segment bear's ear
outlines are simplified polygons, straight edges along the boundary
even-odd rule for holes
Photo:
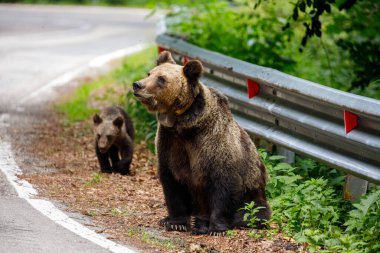
[[[99,125],[102,121],[102,120],[98,114],[95,114],[93,117],[93,121],[95,125]]]
[[[175,64],[175,62],[173,58],[172,57],[171,53],[168,51],[164,51],[160,53],[157,60],[157,66],[158,66],[164,63],[168,63]]]
[[[120,117],[117,117],[117,118],[113,120],[113,124],[119,129],[121,129],[122,125],[123,125],[123,121],[122,117],[118,116]]]
[[[198,80],[201,76],[203,71],[203,67],[200,61],[196,60],[190,60],[183,68],[183,72],[185,76],[188,80],[190,82],[197,82]]]

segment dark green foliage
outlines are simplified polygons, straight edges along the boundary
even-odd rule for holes
[[[294,21],[298,21],[301,13],[303,13],[303,17],[302,21],[305,28],[305,32],[301,42],[302,47],[305,47],[308,41],[308,39],[314,36],[321,37],[322,35],[322,24],[321,17],[327,13],[331,13],[336,3],[336,0],[297,0],[294,4],[292,15],[288,17],[288,21],[283,28],[284,30],[290,28],[290,23]],[[349,10],[356,1],[357,0],[344,0],[342,3],[338,3],[339,6],[339,10]],[[255,6],[256,8],[261,4],[262,0],[257,0]],[[304,49],[300,48],[301,52]]]
[[[354,204],[354,209],[349,212],[349,218],[344,225],[347,225],[346,232],[351,235],[351,240],[357,242],[354,249],[359,249],[364,252],[380,252],[380,240],[379,242],[380,234],[380,191],[377,190],[360,199],[359,203]]]
[[[353,204],[342,199],[342,174],[312,160],[298,157],[294,166],[281,162],[282,156],[271,156],[261,150],[261,156],[267,167],[270,176],[270,180],[266,190],[272,207],[273,215],[270,222],[277,224],[277,229],[301,242],[307,242],[309,251],[338,252],[378,252],[380,248],[380,243],[378,239],[380,235],[380,190],[376,190],[360,199],[358,203]],[[254,222],[253,216],[255,212],[254,203],[248,203],[245,208],[247,212],[246,217]]]
[[[348,41],[341,40],[337,43],[343,49],[348,50],[353,61],[355,65],[355,78],[352,83],[350,90],[357,88],[363,89],[367,86],[373,81],[380,78],[380,43],[370,41],[358,42],[357,43]]]
[[[334,22],[327,27],[327,31],[333,34],[337,37],[337,45],[345,51],[349,52],[350,57],[353,63],[354,78],[349,89],[356,93],[362,93],[363,89],[375,82],[376,83],[380,78],[380,15],[378,14],[380,10],[380,1],[359,1],[345,13],[337,13],[334,17]],[[380,87],[377,83],[377,87],[371,87],[375,89],[380,93]]]
[[[380,40],[379,36],[380,22],[378,12],[380,8],[380,1],[359,1],[352,5],[352,1],[318,0],[299,0],[293,5],[288,1],[281,0],[261,1],[238,0],[232,1],[192,1],[185,7],[175,6],[167,17],[168,33],[182,38],[196,45],[256,64],[274,68],[299,77],[346,91],[350,91],[362,95],[380,98],[379,71]],[[299,47],[303,44],[302,53],[298,52]],[[343,6],[344,11],[339,11],[339,6]]]
[[[286,65],[290,68],[295,62],[283,50],[292,34],[290,30],[286,32],[277,33],[272,31],[280,30],[284,24],[284,20],[273,15],[264,15],[254,12],[252,8],[240,8],[243,7],[249,7],[249,2],[243,5],[235,8],[231,8],[228,2],[214,0],[191,6],[191,9],[185,8],[177,8],[170,13],[168,19],[169,33],[181,37],[190,42],[202,47],[257,64],[271,67],[279,69]]]

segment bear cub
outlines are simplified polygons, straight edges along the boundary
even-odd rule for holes
[[[106,108],[99,113],[93,116],[95,139],[95,150],[100,165],[101,171],[105,173],[117,172],[124,175],[129,173],[133,154],[134,127],[131,120],[123,109],[115,106]]]
[[[245,130],[240,127],[234,119],[229,108],[227,97],[213,88],[209,88],[200,82],[203,69],[202,64],[196,60],[189,61],[185,66],[177,65],[168,51],[164,51],[158,57],[157,66],[150,71],[147,77],[133,84],[134,94],[150,111],[157,112],[158,126],[156,138],[156,144],[158,159],[158,174],[163,188],[168,214],[160,223],[166,230],[187,231],[191,230],[193,234],[224,235],[226,230],[233,228],[247,227],[247,222],[243,221],[244,211],[240,209],[247,203],[254,201],[257,206],[262,207],[256,215],[259,220],[256,225],[260,227],[265,226],[263,222],[270,218],[271,210],[266,199],[265,190],[267,173],[254,144]]]

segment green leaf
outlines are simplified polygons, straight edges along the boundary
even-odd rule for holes
[[[289,170],[291,171],[295,169],[290,165],[290,164],[282,162],[282,163],[277,164],[273,169],[276,170]]]
[[[269,159],[270,160],[274,161],[279,160],[285,159],[286,157],[279,155],[273,155],[275,156],[270,156]]]

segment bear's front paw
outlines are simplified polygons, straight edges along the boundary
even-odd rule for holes
[[[190,221],[190,225],[192,230],[192,234],[197,235],[203,234],[207,234],[208,232],[209,221],[205,219],[202,219],[198,217],[192,216]]]
[[[173,218],[167,217],[165,218],[160,220],[159,224],[164,227],[166,231],[176,231],[185,232],[189,230],[188,221],[188,217],[179,217]]]
[[[125,164],[118,162],[120,163],[118,163],[114,166],[112,167],[112,171],[115,172],[120,173],[122,175],[128,175],[130,172],[129,166],[126,166]]]

